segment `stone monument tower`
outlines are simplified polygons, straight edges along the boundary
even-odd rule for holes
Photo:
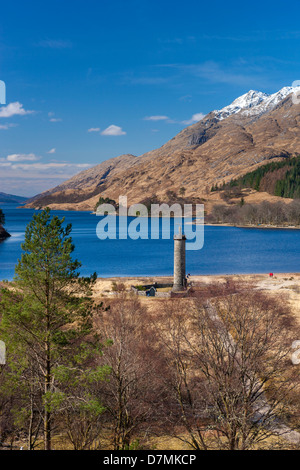
[[[182,234],[181,227],[179,227],[179,234],[174,235],[174,279],[173,290],[174,292],[178,291],[182,291],[186,289],[186,260],[185,262],[186,254],[185,246],[186,244],[186,237]]]

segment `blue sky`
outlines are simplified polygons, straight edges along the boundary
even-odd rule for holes
[[[224,1],[114,0],[34,1],[11,0],[1,4],[0,27],[0,80],[5,81],[7,89],[6,105],[0,105],[0,191],[27,196],[31,196],[56,185],[78,172],[112,157],[127,153],[139,155],[162,145],[186,126],[212,110],[222,108],[251,89],[272,93],[300,78],[299,61],[300,48],[299,1],[254,1],[250,2]]]

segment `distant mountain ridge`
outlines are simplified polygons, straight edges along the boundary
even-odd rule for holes
[[[23,197],[14,195],[8,194],[1,192],[0,193],[0,204],[3,203],[25,203],[25,200],[26,202],[28,198]]]
[[[127,195],[130,204],[153,198],[160,201],[166,201],[168,193],[179,194],[183,187],[186,199],[202,198],[209,201],[212,196],[210,189],[213,185],[223,182],[228,182],[245,174],[272,159],[289,158],[300,154],[300,105],[296,104],[291,93],[300,93],[300,88],[285,87],[272,95],[252,90],[238,98],[231,104],[220,110],[212,111],[198,122],[184,129],[160,148],[146,153],[138,157],[128,154],[108,160],[94,167],[80,173],[56,187],[28,201],[26,207],[48,207],[67,210],[93,210],[100,196],[117,200],[120,195]]]

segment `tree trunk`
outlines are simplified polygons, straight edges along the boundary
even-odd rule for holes
[[[45,347],[46,345],[46,363],[45,386],[45,393],[44,416],[44,446],[45,450],[51,450],[51,412],[49,406],[49,394],[51,390],[51,365],[50,346],[50,342],[47,337]]]

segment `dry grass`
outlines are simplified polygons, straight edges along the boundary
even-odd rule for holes
[[[265,291],[273,296],[285,294],[286,302],[288,303],[300,326],[300,273],[281,273],[275,274],[272,278],[267,274],[252,274],[230,275],[203,275],[191,276],[190,280],[195,285],[208,287],[215,284],[224,284],[229,281],[251,285],[253,289],[257,289]],[[148,285],[154,283],[172,283],[172,277],[125,277],[123,278],[98,278],[96,284],[94,291],[94,296],[95,300],[100,300],[104,297],[109,297],[113,296],[112,285],[113,282],[119,282],[124,284],[128,294],[130,294],[130,289],[132,285]],[[154,304],[165,301],[164,299],[152,297],[142,297],[141,295],[140,299],[142,303],[148,306],[152,310]],[[162,288],[160,291],[168,291],[169,289]]]

